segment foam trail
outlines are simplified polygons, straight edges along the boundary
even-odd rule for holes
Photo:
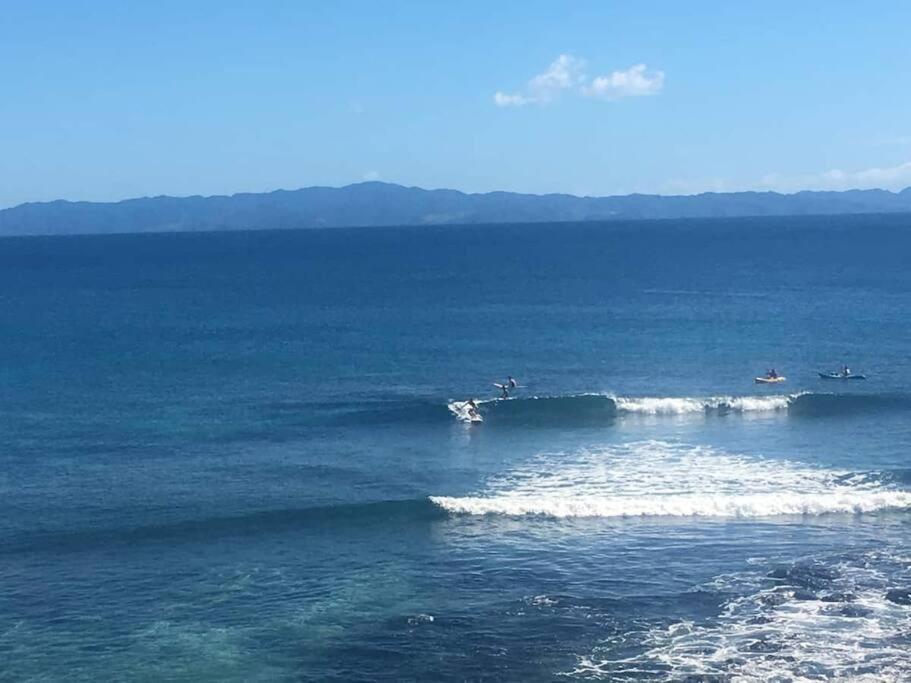
[[[645,441],[567,455],[543,455],[531,464],[490,481],[487,491],[471,497],[432,496],[431,501],[453,514],[566,517],[754,517],[838,513],[866,513],[884,509],[911,507],[911,492],[887,486],[877,477],[849,477],[850,473],[816,468],[786,461],[768,460],[726,453],[709,448],[656,441]]]
[[[888,589],[897,579],[903,583],[911,580],[911,566],[907,558],[875,551],[855,557],[810,558],[785,566],[770,567],[719,577],[700,590],[737,595],[726,602],[718,616],[701,623],[685,621],[624,634],[625,642],[635,639],[643,644],[641,653],[616,659],[610,639],[580,660],[568,676],[612,680],[632,667],[650,679],[738,680],[751,681],[782,680],[802,681],[845,680],[869,682],[911,680],[911,662],[907,650],[908,607],[888,600]]]

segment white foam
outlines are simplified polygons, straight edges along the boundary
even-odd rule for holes
[[[742,396],[676,397],[628,397],[597,393],[584,393],[566,396],[525,396],[507,398],[480,399],[475,401],[478,406],[496,406],[508,400],[519,411],[523,406],[534,410],[558,410],[560,406],[571,411],[574,401],[596,398],[612,404],[619,415],[674,416],[697,415],[711,413],[768,414],[787,410],[794,400],[800,397],[801,393],[793,394]],[[448,404],[449,409],[460,421],[465,421],[465,402],[453,401]]]
[[[689,620],[622,635],[626,643],[637,639],[642,645],[642,653],[614,659],[610,640],[587,656],[580,656],[576,669],[566,675],[610,679],[631,669],[659,678],[717,678],[748,681],[782,680],[797,681],[841,680],[862,681],[911,680],[911,661],[904,641],[911,624],[909,608],[889,602],[884,595],[894,580],[908,581],[911,565],[899,558],[884,558],[873,552],[852,560],[824,565],[834,576],[817,595],[804,589],[799,597],[794,592],[800,589],[783,581],[771,581],[764,573],[749,572],[719,578],[723,590],[742,594],[726,603],[718,617],[697,625]],[[834,592],[852,596],[848,601],[820,599]]]
[[[788,408],[795,395],[772,395],[770,396],[756,396],[736,397],[727,399],[727,403],[732,410],[740,412],[763,412],[784,410]]]
[[[457,514],[558,517],[759,517],[781,515],[815,515],[827,513],[865,513],[883,509],[911,507],[911,492],[887,488],[874,479],[847,479],[844,472],[812,467],[796,463],[731,454],[709,448],[656,441],[644,441],[570,454],[545,454],[521,468],[490,480],[487,489],[477,495],[461,497],[433,496],[431,500],[444,509]]]
[[[615,397],[615,402],[618,412],[637,413],[652,415],[671,415],[700,413],[705,412],[706,406],[703,399],[693,398],[666,398],[652,397],[635,398]]]
[[[448,404],[448,408],[453,415],[461,422],[468,423],[483,421],[481,417],[477,412],[472,413],[471,407],[468,401],[455,401]]]
[[[705,496],[701,495],[680,495],[647,497],[628,500],[576,497],[559,499],[550,497],[469,498],[431,497],[432,501],[451,512],[479,515],[498,514],[513,516],[537,515],[551,517],[633,517],[656,516],[681,517],[756,517],[782,515],[814,515],[828,513],[863,513],[889,508],[911,508],[911,493],[899,492],[883,492],[878,494],[824,494],[814,495],[792,494],[730,495]]]
[[[642,397],[638,398],[626,397],[614,397],[618,412],[651,415],[684,415],[728,410],[734,412],[773,412],[787,409],[793,397],[788,395],[772,395],[768,396],[748,396],[742,397],[726,396],[704,397]]]

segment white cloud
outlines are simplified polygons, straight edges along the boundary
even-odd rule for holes
[[[860,171],[853,174],[855,179],[864,184],[874,184],[877,186],[894,186],[898,184],[905,186],[911,184],[911,161],[891,167],[879,168],[872,168]]]
[[[586,96],[614,100],[624,97],[643,96],[656,94],[663,88],[665,77],[664,71],[656,70],[649,72],[645,64],[637,64],[624,71],[614,71],[608,75],[595,77],[589,84],[582,88],[582,93]]]
[[[585,61],[568,54],[560,54],[548,67],[544,72],[535,76],[529,80],[524,92],[506,93],[499,91],[494,94],[494,102],[500,107],[517,106],[524,106],[530,104],[545,104],[557,98],[562,91],[579,86],[584,80]]]
[[[911,186],[911,161],[892,166],[867,168],[855,171],[845,171],[841,169],[831,169],[820,173],[790,176],[779,174],[770,174],[763,177],[760,184],[765,188],[786,192],[805,190],[827,190],[872,189],[878,188],[896,190]]]
[[[532,103],[534,100],[531,99],[518,93],[510,94],[497,91],[494,95],[494,101],[496,105],[500,107],[521,106]]]
[[[547,102],[559,95],[560,91],[573,88],[581,84],[585,79],[585,61],[568,54],[562,54],[551,63],[546,71],[534,77],[529,81],[528,88],[535,100],[541,102]]]
[[[377,181],[381,177],[379,172],[375,170],[369,170],[363,176],[364,181]]]
[[[660,91],[663,87],[665,75],[661,70],[649,72],[645,64],[637,64],[624,71],[615,71],[606,76],[598,76],[590,81],[586,73],[586,61],[570,54],[561,54],[550,64],[546,70],[530,79],[523,90],[511,93],[498,91],[493,96],[494,103],[500,107],[518,107],[534,104],[547,104],[556,100],[564,91],[609,100],[630,96],[652,95]]]

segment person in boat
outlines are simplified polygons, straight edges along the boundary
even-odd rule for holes
[[[778,378],[778,374],[775,368],[771,368],[767,373],[767,379],[776,379]]]
[[[851,373],[851,372],[850,368],[846,365],[845,365],[842,370],[842,376],[845,377],[849,377]]]
[[[477,405],[474,399],[471,399],[467,402],[468,408],[467,412],[469,416],[473,418],[478,416],[479,412],[477,408]]]

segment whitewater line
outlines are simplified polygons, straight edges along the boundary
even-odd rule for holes
[[[663,496],[629,497],[614,497],[568,496],[564,498],[545,496],[460,497],[430,496],[432,502],[450,513],[471,515],[534,516],[557,518],[707,517],[759,518],[786,515],[818,515],[834,513],[862,514],[882,510],[911,508],[911,492],[897,491],[865,491],[804,494],[794,492],[726,495],[679,494]]]

